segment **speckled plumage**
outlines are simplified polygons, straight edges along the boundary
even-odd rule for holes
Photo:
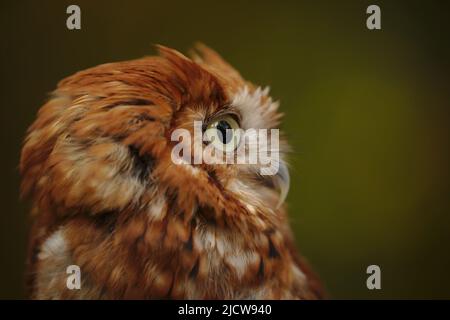
[[[296,252],[284,208],[278,208],[279,195],[272,185],[261,182],[254,165],[175,165],[169,156],[173,145],[169,135],[176,127],[192,131],[193,120],[202,121],[231,107],[241,115],[243,128],[275,128],[279,123],[278,104],[270,99],[267,90],[261,90],[245,80],[214,51],[200,44],[190,59],[171,49],[159,47],[160,55],[130,61],[106,64],[82,71],[61,81],[49,100],[40,110],[26,137],[20,161],[23,195],[31,198],[33,223],[31,232],[27,279],[31,297],[39,299],[124,299],[128,298],[247,299],[314,299],[323,297],[319,281]],[[80,291],[66,288],[66,267],[73,264],[80,266],[82,283]]]

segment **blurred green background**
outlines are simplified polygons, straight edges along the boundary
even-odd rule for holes
[[[0,216],[0,298],[24,298],[23,281],[27,227],[28,204],[19,200],[19,176],[17,168],[22,138],[38,109],[59,80],[79,70],[102,63],[135,58],[155,53],[151,44],[160,43],[186,52],[194,41],[200,40],[217,50],[247,78],[258,84],[271,86],[273,96],[281,101],[282,110],[286,115],[283,126],[295,151],[292,155],[292,184],[288,200],[290,216],[299,247],[320,274],[333,298],[450,298],[450,182],[449,75],[450,41],[449,2],[427,1],[193,1],[47,1],[2,1],[0,5],[1,121],[2,154],[0,158],[2,173],[0,196],[3,204]],[[66,6],[78,3],[82,12],[82,31],[69,31],[66,27]],[[382,31],[369,31],[366,27],[366,7],[377,3],[382,9]],[[366,287],[366,267],[371,264],[380,265],[382,273],[382,290],[369,291]]]

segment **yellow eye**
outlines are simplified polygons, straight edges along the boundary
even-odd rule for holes
[[[236,149],[239,144],[240,140],[241,134],[239,125],[233,117],[229,115],[225,115],[215,119],[210,123],[208,125],[205,132],[205,135],[208,141],[214,145],[217,149],[228,152]]]

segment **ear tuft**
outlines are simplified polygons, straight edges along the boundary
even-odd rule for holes
[[[176,50],[162,45],[156,44],[155,46],[159,54],[163,57],[171,61],[178,60],[192,61],[190,59],[178,51]]]
[[[170,75],[169,82],[175,89],[180,90],[180,96],[186,101],[198,103],[202,103],[206,105],[212,104],[212,100],[216,104],[220,105],[224,103],[226,99],[224,91],[218,79],[217,75],[201,64],[197,63],[176,50],[160,45],[155,45],[161,57],[167,61]]]
[[[253,85],[245,81],[237,70],[233,67],[227,62],[215,51],[204,44],[200,42],[196,42],[193,48],[189,51],[189,55],[192,59],[195,62],[218,77],[231,86],[235,88],[240,88],[246,86],[253,87]]]

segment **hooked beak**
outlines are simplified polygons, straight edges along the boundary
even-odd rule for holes
[[[275,174],[271,175],[259,175],[259,177],[264,184],[269,188],[278,191],[279,195],[278,201],[276,205],[276,209],[279,209],[284,202],[286,198],[289,191],[290,183],[290,178],[289,171],[286,164],[282,161],[280,161],[278,170]]]
[[[289,171],[286,164],[282,161],[281,161],[279,165],[279,168],[277,173],[273,176],[272,175],[273,183],[273,184],[279,192],[280,193],[279,200],[277,204],[276,209],[280,208],[281,206],[284,202],[286,198],[289,191],[290,183],[290,178]]]

